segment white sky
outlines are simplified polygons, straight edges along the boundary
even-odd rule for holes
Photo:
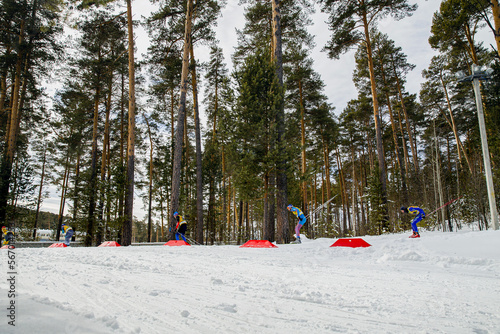
[[[429,45],[428,41],[433,14],[438,11],[441,1],[435,0],[414,0],[409,3],[417,3],[419,7],[413,15],[400,21],[395,21],[389,18],[379,23],[379,29],[395,41],[396,46],[400,46],[408,58],[409,63],[416,65],[415,69],[407,75],[406,90],[410,93],[418,95],[422,79],[421,72],[428,67],[431,59],[436,53]],[[325,23],[327,16],[319,11],[313,16],[314,25],[308,29],[315,38],[316,46],[313,50],[311,56],[314,61],[315,71],[320,74],[325,84],[325,94],[330,102],[336,109],[338,115],[346,106],[348,101],[357,97],[357,92],[352,80],[352,75],[354,68],[354,51],[342,55],[339,60],[329,59],[325,53],[321,51],[330,35]],[[224,52],[225,59],[228,64],[228,69],[232,71],[231,56],[237,43],[236,29],[242,29],[245,23],[243,15],[245,8],[238,5],[238,0],[228,0],[216,29],[217,37]],[[147,35],[140,26],[135,30],[137,51],[136,58],[140,59],[146,53],[149,42]],[[134,19],[139,20],[143,16],[147,16],[154,7],[149,1],[137,0],[133,2]],[[51,198],[44,199],[42,210],[57,213],[59,206],[59,194],[51,194]],[[136,190],[134,213],[141,220],[144,216],[143,203]],[[486,45],[494,44],[493,34],[486,27],[479,35],[479,40],[484,40]],[[208,60],[208,49],[202,47],[195,50],[196,57],[203,61]],[[203,113],[203,105],[200,105],[201,113]],[[204,126],[202,114],[202,127]]]

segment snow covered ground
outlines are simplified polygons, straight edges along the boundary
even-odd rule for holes
[[[8,298],[9,284],[7,250],[0,250],[0,333],[283,333],[500,333],[500,231],[463,231],[458,233],[422,232],[422,239],[409,239],[407,234],[362,237],[373,247],[363,248],[329,247],[335,239],[306,240],[302,245],[280,245],[276,248],[264,249],[240,248],[236,246],[193,246],[189,247],[143,246],[108,248],[75,248],[15,249],[17,271],[14,284],[15,298]],[[15,327],[10,326],[7,307],[15,300]]]

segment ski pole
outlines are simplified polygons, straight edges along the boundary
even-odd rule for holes
[[[191,243],[193,243],[197,245],[203,245],[199,243],[193,239],[190,238],[186,236],[184,237]]]
[[[433,211],[426,216],[429,216],[442,208],[454,202],[463,197],[463,195],[446,203]]]
[[[306,219],[311,215],[317,213],[319,211],[330,202],[338,196],[338,194],[336,195],[326,202],[321,205],[320,207],[316,208],[313,212],[309,213],[306,217]]]

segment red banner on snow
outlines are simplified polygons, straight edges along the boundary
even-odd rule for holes
[[[48,248],[60,248],[69,247],[66,244],[62,243],[55,243],[51,244]]]
[[[164,246],[191,246],[190,244],[182,240],[171,240],[164,244]]]
[[[120,247],[121,245],[115,241],[106,241],[108,242],[104,242],[100,245],[97,247]]]
[[[367,242],[360,238],[341,238],[343,239],[339,239],[333,244],[329,247],[350,247],[354,248],[359,247],[370,247],[371,245],[367,243]]]
[[[276,248],[278,247],[267,240],[249,240],[244,244],[240,246],[240,248],[244,247],[245,248]]]

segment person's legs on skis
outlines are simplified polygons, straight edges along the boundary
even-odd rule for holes
[[[296,243],[301,243],[300,236],[300,230],[302,226],[299,221],[296,226],[295,229]]]
[[[412,238],[420,238],[420,236],[418,230],[417,224],[422,218],[419,216],[417,216],[412,222],[411,224],[413,232],[413,235],[409,237]]]

